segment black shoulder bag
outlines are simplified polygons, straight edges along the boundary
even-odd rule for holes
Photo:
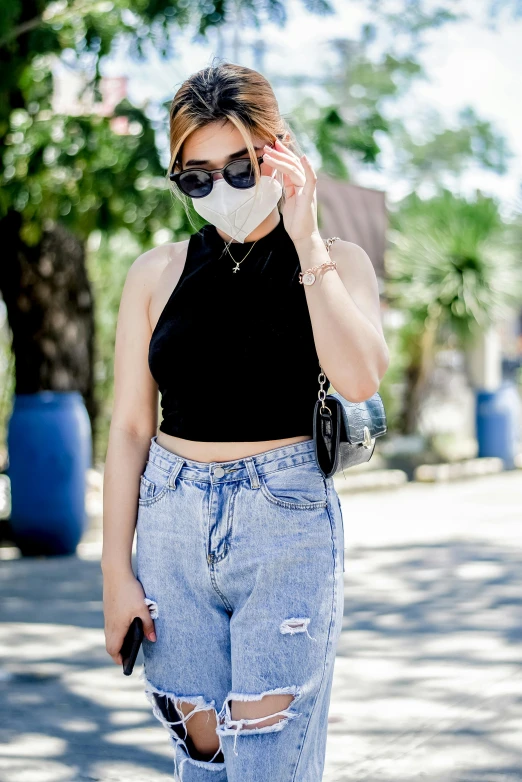
[[[362,402],[352,402],[347,400],[339,393],[326,394],[323,387],[326,377],[321,367],[319,378],[320,388],[319,397],[315,404],[313,424],[313,436],[315,447],[315,458],[325,478],[329,478],[338,472],[358,464],[369,461],[374,451],[376,438],[387,432],[387,422],[383,402],[378,392]]]
[[[350,467],[369,461],[374,452],[376,438],[387,433],[387,419],[382,399],[378,392],[362,402],[353,402],[346,400],[338,391],[327,395],[323,387],[326,377],[320,364],[318,399],[315,404],[313,422],[313,435],[316,461],[325,478],[329,478],[335,474]],[[324,242],[328,251],[333,239],[329,239]]]

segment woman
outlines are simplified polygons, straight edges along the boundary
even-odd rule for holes
[[[325,480],[315,461],[312,434],[313,408],[319,392],[319,361],[334,388],[349,400],[365,400],[377,390],[389,360],[381,325],[377,282],[370,260],[361,248],[346,240],[333,243],[330,256],[318,232],[314,170],[305,155],[299,155],[269,83],[258,72],[229,62],[208,67],[186,79],[175,95],[170,112],[171,177],[175,195],[208,221],[188,239],[158,247],[139,256],[128,271],[119,311],[115,350],[115,396],[105,468],[103,570],[106,647],[114,662],[121,665],[121,642],[134,615],[144,622],[142,678],[155,715],[169,731],[177,778],[186,782],[285,782],[317,782],[322,778],[334,658],[342,624],[344,552],[341,507],[331,478]],[[134,528],[137,532],[137,573],[130,566]],[[161,394],[162,422],[157,431],[158,388]]]

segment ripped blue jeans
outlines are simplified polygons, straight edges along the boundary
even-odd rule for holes
[[[168,731],[173,753],[176,782],[320,782],[323,773],[334,662],[343,616],[344,529],[340,503],[332,478],[324,479],[315,461],[312,439],[282,446],[248,457],[227,461],[206,463],[183,458],[159,446],[154,435],[140,485],[137,522],[136,575],[142,585],[154,619],[157,641],[143,640],[144,665],[140,674],[154,714]],[[201,760],[185,725],[196,711],[214,710],[219,747],[212,758]],[[233,719],[232,701],[260,701],[264,695],[290,694],[287,708],[255,718]],[[185,716],[178,703],[194,704],[193,710]],[[275,716],[270,725],[255,725]]]

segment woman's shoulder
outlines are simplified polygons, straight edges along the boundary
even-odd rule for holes
[[[132,285],[132,281],[141,288],[151,293],[155,290],[160,280],[166,276],[174,275],[183,268],[186,259],[189,239],[159,245],[144,252],[135,259],[130,266],[127,273],[127,279]]]
[[[189,239],[167,243],[159,245],[144,252],[135,259],[130,268],[135,270],[136,274],[150,275],[156,273],[161,274],[170,263],[176,263],[180,258],[184,260],[188,247]]]
[[[176,242],[166,243],[147,250],[140,255],[132,262],[127,271],[123,292],[124,297],[131,296],[136,303],[144,302],[147,308],[152,300],[157,297],[158,290],[169,284],[170,279],[176,279],[181,274],[186,258],[189,239]]]

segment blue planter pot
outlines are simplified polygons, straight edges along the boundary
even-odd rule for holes
[[[89,417],[80,393],[76,391],[44,391],[39,393],[15,395],[13,409],[8,425],[7,439],[8,457],[8,475],[10,480],[12,509],[10,523],[15,543],[25,555],[60,555],[73,553],[86,528],[87,520],[85,509],[86,469],[92,466],[92,436]]]
[[[499,457],[504,461],[504,469],[515,469],[515,457],[519,448],[519,444],[521,413],[520,399],[516,385],[510,381],[505,381],[494,391],[488,391],[480,389],[476,391],[476,429],[478,445],[478,457],[492,456]]]

